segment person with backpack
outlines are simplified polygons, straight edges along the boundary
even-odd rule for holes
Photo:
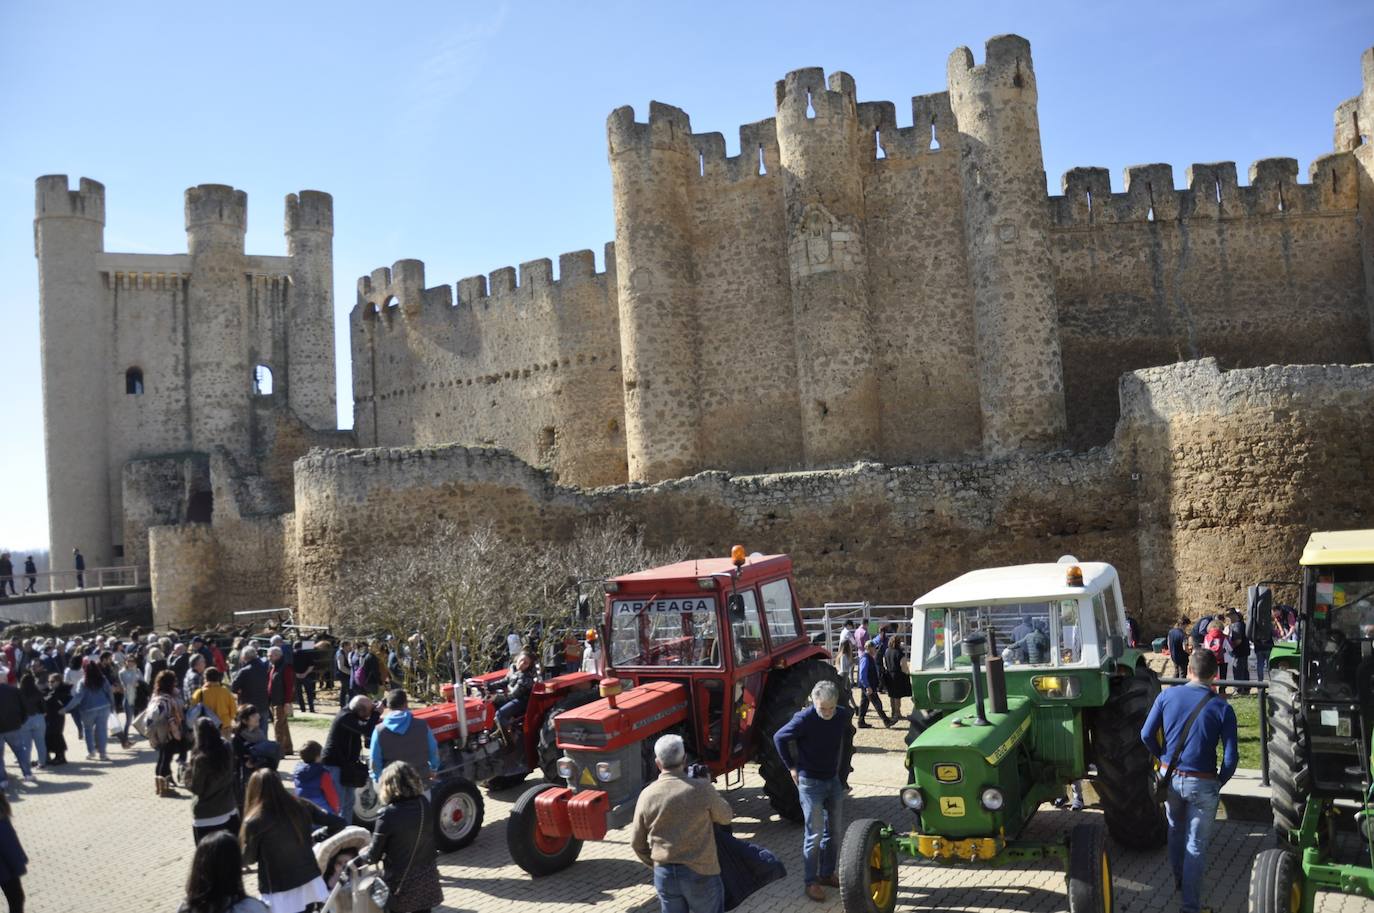
[[[203,686],[191,694],[192,707],[201,706],[218,721],[222,737],[227,738],[231,737],[238,706],[233,694],[223,683],[223,674],[218,668],[210,668],[205,671],[206,681]]]
[[[154,690],[144,715],[145,733],[150,745],[158,752],[155,767],[155,794],[160,797],[172,796],[172,759],[182,748],[184,743],[185,709],[177,688],[176,673],[169,669],[164,669],[154,682]]]
[[[1251,645],[1247,635],[1246,626],[1238,610],[1232,609],[1226,613],[1227,624],[1224,630],[1230,642],[1232,658],[1231,677],[1235,680],[1249,680],[1249,660]],[[1250,694],[1250,688],[1239,688],[1239,693]]]
[[[332,778],[320,760],[322,753],[322,746],[313,739],[304,743],[301,747],[299,755],[301,759],[292,772],[292,779],[295,789],[295,795],[312,803],[331,814],[341,815],[341,799]]]
[[[1187,685],[1167,688],[1157,697],[1140,732],[1140,738],[1165,771],[1168,830],[1168,857],[1177,889],[1182,892],[1182,913],[1200,913],[1208,846],[1217,811],[1222,786],[1233,776],[1239,762],[1236,714],[1227,702],[1217,699],[1211,688],[1218,671],[1214,653],[1206,649],[1194,651],[1189,662]],[[1219,772],[1216,763],[1218,743],[1223,747],[1223,761]]]
[[[234,773],[231,747],[222,737],[218,726],[206,716],[195,723],[194,747],[188,763],[187,786],[193,797],[191,806],[193,838],[197,844],[207,836],[217,831],[238,832],[239,817],[234,786]]]
[[[1254,594],[1255,587],[1251,587],[1251,593],[1247,598],[1247,630],[1255,663],[1255,680],[1265,681],[1267,677],[1269,657],[1274,645],[1274,633],[1270,618],[1271,613],[1269,606],[1261,604],[1261,600],[1272,599],[1267,588],[1263,588],[1263,595]]]

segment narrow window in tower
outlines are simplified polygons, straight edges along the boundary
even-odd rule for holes
[[[1282,185],[1280,185],[1278,189],[1278,212],[1285,212],[1286,206],[1284,198]]]
[[[704,177],[705,171],[705,161],[704,152],[699,152],[699,175]]]
[[[1091,216],[1093,209],[1093,196],[1091,190],[1086,191],[1086,200],[1087,210],[1090,216]]]
[[[762,175],[766,175],[767,173],[764,150],[763,144],[758,144],[758,174]]]
[[[1220,183],[1219,179],[1214,181],[1215,200],[1219,205],[1221,202],[1221,192]]]
[[[810,90],[807,90],[807,110],[806,115],[808,119],[814,119],[816,115],[816,112],[814,107]]]
[[[271,369],[267,366],[262,364],[255,366],[253,373],[253,392],[255,396],[271,396],[273,392],[273,377]]]
[[[1155,212],[1153,204],[1153,191],[1152,184],[1148,183],[1146,185],[1147,195],[1149,202],[1149,207],[1147,213],[1147,221],[1155,222]]]
[[[1333,195],[1337,193],[1338,184],[1337,179],[1337,175],[1334,167],[1331,172],[1331,190]]]
[[[125,375],[126,387],[126,395],[142,395],[144,391],[143,373],[139,367],[132,367],[127,370]]]
[[[876,159],[885,159],[886,157],[884,149],[882,144],[880,131],[875,130],[875,155]]]
[[[936,117],[932,116],[930,124],[930,139],[928,149],[931,151],[938,151],[941,147],[937,137],[936,124]]]

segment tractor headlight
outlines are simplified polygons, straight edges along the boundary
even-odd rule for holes
[[[1077,677],[1061,675],[1032,676],[1031,682],[1033,689],[1042,697],[1053,699],[1074,699],[1080,697],[1082,689],[1080,681]]]
[[[1000,789],[993,787],[988,787],[983,790],[980,795],[980,801],[983,808],[989,811],[998,811],[1004,806],[1004,795]]]
[[[924,806],[924,798],[919,788],[913,787],[907,787],[901,790],[900,797],[903,805],[912,810],[918,812],[922,810]]]
[[[577,771],[576,763],[570,758],[566,757],[562,757],[557,760],[556,765],[557,773],[560,778],[570,781],[575,779]]]
[[[619,760],[612,760],[599,762],[595,766],[595,776],[598,781],[602,783],[607,783],[620,777],[621,766]]]

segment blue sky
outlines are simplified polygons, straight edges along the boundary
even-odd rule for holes
[[[1374,4],[1367,0],[1310,3],[1220,2],[1133,4],[1045,2],[917,3],[641,3],[401,2],[72,3],[0,1],[0,270],[10,291],[0,299],[0,545],[39,546],[47,540],[38,337],[37,279],[32,247],[33,179],[49,172],[96,178],[107,186],[106,250],[173,253],[185,250],[181,193],[197,183],[229,183],[249,193],[249,252],[282,255],[282,199],[296,189],[322,189],[335,195],[336,330],[343,426],[352,424],[345,324],[357,277],[403,257],[423,259],[431,285],[585,247],[600,252],[613,233],[604,127],[607,113],[628,102],[643,116],[650,98],[676,104],[690,113],[695,131],[723,131],[730,155],[738,151],[737,125],[773,115],[773,81],[807,65],[851,72],[861,100],[894,100],[902,126],[910,120],[910,96],[945,89],[945,59],[956,46],[969,45],[981,61],[983,41],[996,33],[1019,32],[1033,43],[1046,169],[1052,189],[1070,166],[1105,165],[1118,192],[1126,164],[1173,163],[1177,185],[1191,162],[1237,160],[1242,177],[1253,159],[1296,156],[1303,176],[1312,159],[1331,150],[1332,109],[1359,91],[1361,50],[1374,44]]]

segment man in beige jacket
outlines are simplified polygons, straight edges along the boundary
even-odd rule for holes
[[[669,734],[658,739],[654,748],[659,777],[641,792],[635,808],[632,846],[637,856],[654,870],[654,882],[662,913],[723,913],[724,893],[712,824],[728,824],[733,817],[731,808],[708,780],[688,777],[685,772],[686,753],[682,737]]]

